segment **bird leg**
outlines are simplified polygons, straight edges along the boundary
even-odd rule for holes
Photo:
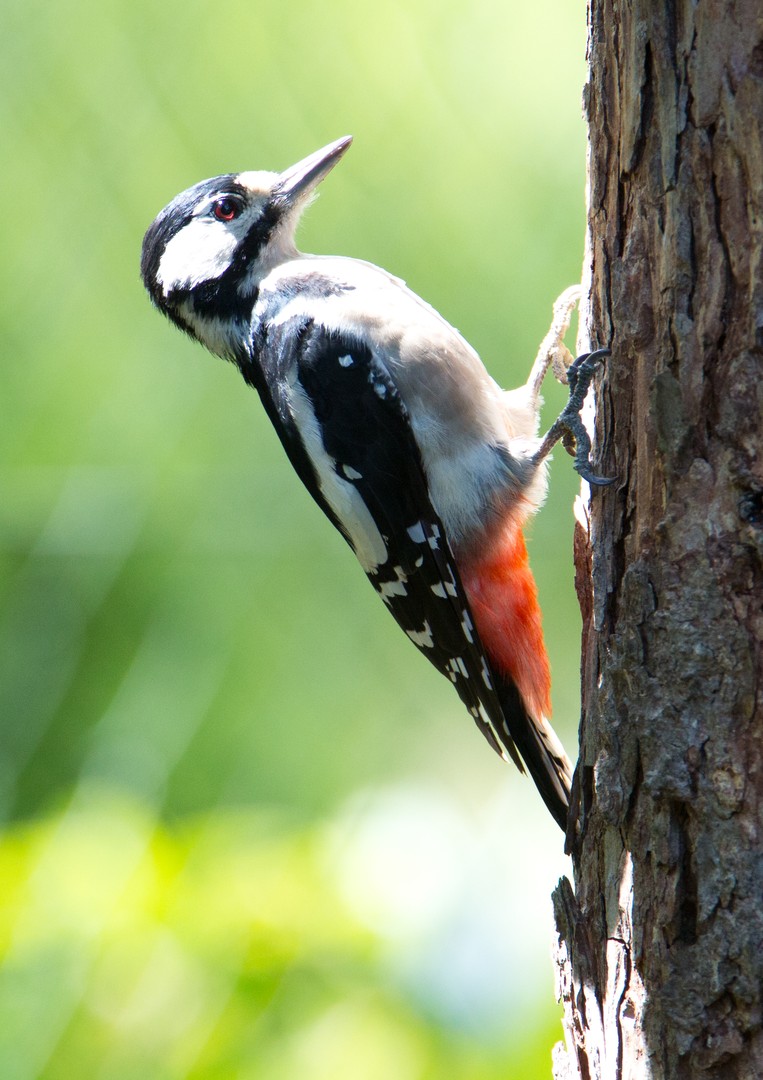
[[[575,360],[563,340],[569,328],[572,314],[579,303],[583,288],[578,284],[568,288],[558,297],[553,306],[553,317],[549,330],[540,345],[526,385],[529,397],[537,409],[543,380],[550,367],[559,382],[569,386],[570,396],[567,405],[544,438],[539,449],[533,457],[533,463],[539,465],[560,440],[567,451],[575,460],[574,467],[583,478],[593,485],[606,486],[614,479],[595,475],[590,458],[591,445],[590,438],[580,415],[585,398],[599,362],[610,354],[608,348],[581,355]]]

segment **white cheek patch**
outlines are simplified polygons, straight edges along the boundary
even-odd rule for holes
[[[355,486],[337,475],[335,461],[327,452],[323,443],[318,421],[309,399],[296,377],[291,383],[290,406],[293,418],[316,474],[321,493],[340,522],[364,571],[368,574],[387,561],[388,555],[385,542],[369,510]]]
[[[157,279],[166,298],[173,289],[192,288],[202,282],[219,278],[230,265],[239,240],[234,233],[211,218],[194,218],[172,238],[166,246],[159,263]]]

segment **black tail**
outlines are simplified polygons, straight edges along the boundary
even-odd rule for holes
[[[572,774],[572,766],[561,744],[547,720],[542,717],[538,722],[529,715],[516,685],[509,680],[498,677],[496,689],[502,707],[507,735],[518,751],[544,802],[561,829],[566,832]]]

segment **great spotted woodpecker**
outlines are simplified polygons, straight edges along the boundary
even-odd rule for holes
[[[589,465],[590,443],[578,415],[601,352],[582,357],[569,370],[570,403],[544,440],[537,439],[540,383],[547,363],[522,387],[505,393],[461,335],[401,281],[373,264],[349,258],[303,255],[294,247],[295,226],[316,187],[343,155],[352,141],[346,136],[279,174],[262,171],[223,175],[201,182],[176,197],[155,219],[143,241],[141,272],[151,299],[172,321],[214,353],[237,364],[245,380],[256,388],[294,468],[318,504],[351,546],[368,578],[408,637],[451,683],[493,749],[529,770],[553,818],[565,829],[571,778],[571,764],[546,718],[550,710],[550,678],[535,584],[529,566],[521,527],[546,496],[546,455],[563,434],[577,442],[576,467],[590,482],[603,483]]]

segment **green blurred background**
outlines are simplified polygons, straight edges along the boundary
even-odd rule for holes
[[[565,867],[559,834],[530,784],[490,753],[447,683],[424,662],[379,604],[351,555],[293,476],[257,399],[235,372],[177,333],[152,310],[137,277],[142,232],[169,198],[198,179],[229,170],[284,167],[340,135],[354,133],[355,146],[324,185],[299,234],[303,249],[362,256],[403,277],[466,335],[504,386],[523,381],[560,290],[579,279],[584,227],[584,5],[551,0],[516,6],[498,0],[292,3],[113,0],[5,1],[0,14],[3,222],[0,399],[0,739],[0,1077],[4,1080],[239,1078],[246,1080],[468,1080],[549,1077],[551,1045],[561,1036],[551,962],[550,891]],[[572,587],[571,504],[577,486],[566,455],[557,452],[549,501],[530,534],[553,668],[556,727],[573,749],[578,708],[579,621]],[[566,394],[548,382],[544,424],[559,410]]]

